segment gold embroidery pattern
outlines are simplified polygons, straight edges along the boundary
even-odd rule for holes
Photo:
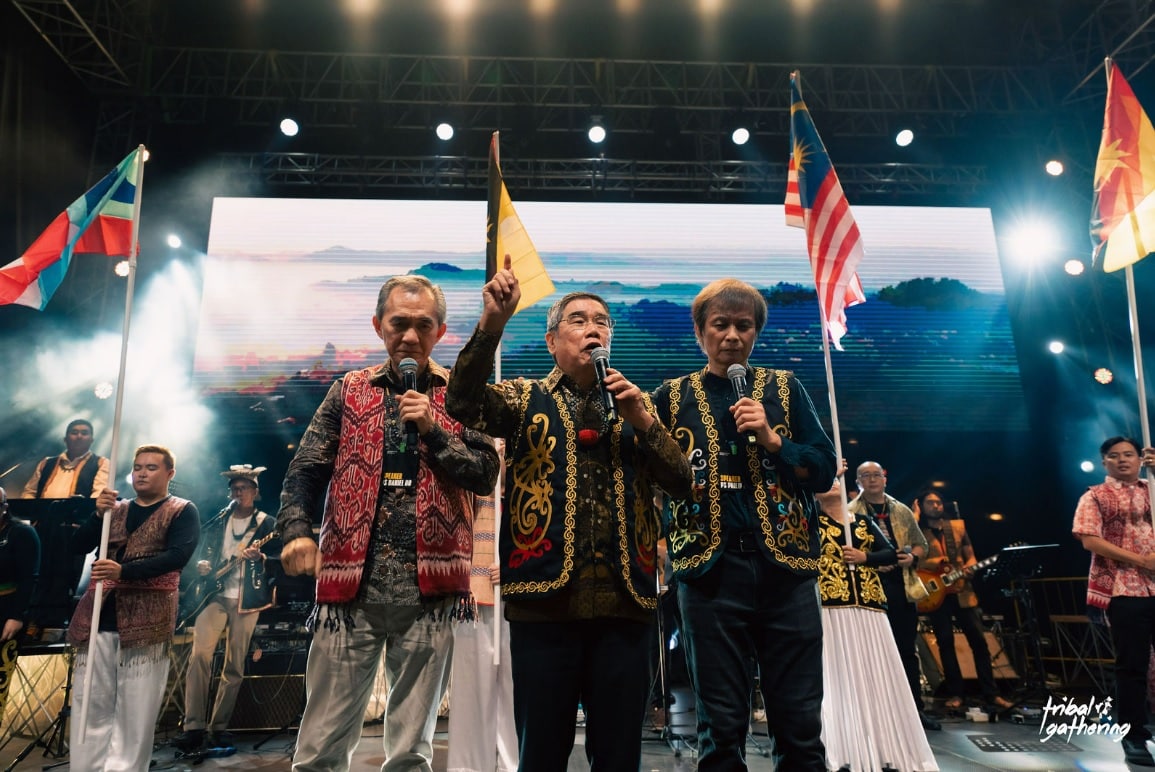
[[[843,559],[841,543],[842,528],[840,524],[825,516],[821,516],[819,526],[820,539],[819,576],[819,588],[823,602],[840,601],[842,605],[850,603],[851,591],[847,567]]]
[[[709,514],[708,536],[709,542],[702,552],[689,557],[675,558],[672,562],[673,570],[677,572],[698,567],[709,560],[713,554],[721,545],[721,511],[720,478],[718,467],[718,458],[720,451],[719,435],[702,386],[703,370],[689,376],[690,385],[695,397],[706,436],[705,458],[706,472],[705,486],[701,493],[707,499]],[[695,495],[700,493],[698,470],[695,468]],[[671,415],[676,415],[677,411],[672,388],[671,399]],[[679,379],[676,383],[680,384],[683,379]]]
[[[863,565],[857,570],[859,601],[861,605],[874,606],[885,606],[887,600],[878,571],[874,568]],[[861,550],[868,553],[873,551],[874,541],[874,536],[869,528],[865,518],[855,518],[854,533]]]
[[[510,529],[515,551],[537,551],[547,532],[553,516],[551,503],[552,489],[548,479],[555,469],[552,456],[557,440],[549,434],[549,416],[538,414],[531,418],[525,430],[528,452],[514,465],[512,488],[510,492]],[[507,584],[506,589],[511,595],[522,593],[541,593],[563,587],[568,581],[573,568],[574,532],[576,525],[576,434],[572,420],[560,394],[552,395],[559,408],[566,444],[566,486],[564,510],[563,562],[560,577],[551,581],[516,582]],[[526,383],[523,399],[528,399],[531,383]]]
[[[627,542],[626,519],[626,503],[622,454],[622,428],[625,421],[619,420],[614,426],[611,446],[615,481],[616,511],[620,513],[619,520],[619,554],[624,582],[634,600],[645,609],[654,611],[657,607],[656,588],[654,597],[642,596],[638,594],[632,575],[632,566]],[[654,567],[656,562],[656,545],[660,532],[659,519],[654,507],[652,491],[649,485],[642,481],[642,476],[635,468],[634,483],[634,545],[641,564],[646,567]],[[643,394],[643,400],[647,412],[657,419],[656,411],[648,394]],[[638,441],[634,436],[635,449]]]

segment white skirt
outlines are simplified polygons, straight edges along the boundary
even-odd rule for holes
[[[881,772],[884,764],[904,772],[935,772],[939,769],[924,733],[885,612],[858,607],[822,608],[821,612],[823,635],[824,696],[822,706],[823,736],[829,768],[836,770],[847,764],[853,772]]]

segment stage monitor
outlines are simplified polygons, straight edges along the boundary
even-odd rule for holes
[[[447,332],[433,356],[451,366],[479,318],[484,269],[486,207],[483,201],[393,201],[219,198],[214,201],[195,360],[195,380],[232,426],[276,428],[299,435],[334,377],[347,370],[383,361],[383,347],[370,326],[379,288],[390,275],[422,273],[444,289],[448,304]],[[730,275],[758,286],[769,304],[769,319],[751,357],[752,363],[796,371],[820,413],[829,414],[818,308],[803,230],[785,227],[782,205],[590,203],[521,202],[515,204],[558,292],[512,318],[503,339],[501,375],[541,377],[554,365],[544,344],[546,310],[567,291],[591,291],[605,297],[616,321],[610,362],[645,390],[705,365],[690,317],[690,303],[706,282]],[[1025,431],[1025,407],[990,210],[979,208],[858,207],[854,210],[866,249],[859,271],[868,301],[849,310],[845,350],[831,352],[842,431]]]

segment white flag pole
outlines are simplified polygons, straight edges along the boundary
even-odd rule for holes
[[[1133,264],[1128,264],[1125,269],[1127,302],[1136,377],[1139,414],[1141,429],[1141,440],[1143,448],[1151,447],[1151,435],[1148,414],[1144,372],[1141,347],[1133,269]],[[1150,468],[1144,473],[1148,482],[1147,486],[1151,508],[1152,523],[1155,527],[1155,486]]]
[[[819,297],[819,307],[821,322],[822,343],[831,416],[832,431],[836,457],[836,480],[844,461],[840,433],[840,429],[829,341],[829,326],[825,311]],[[840,486],[842,516],[845,524],[844,533],[845,546],[852,546],[851,529],[845,478]],[[848,564],[851,570],[855,569],[853,564]]]
[[[136,174],[130,246],[128,260],[129,269],[128,273],[118,375],[116,383],[115,409],[111,435],[111,449],[109,457],[109,486],[116,485],[117,461],[119,449],[120,427],[122,417],[127,353],[136,273],[145,147],[140,144],[136,150]],[[79,712],[79,735],[82,743],[86,736],[89,700],[91,690],[96,638],[102,610],[104,581],[97,581],[95,588],[84,679]],[[102,526],[98,558],[104,560],[107,556],[110,531],[111,510],[106,510],[102,515]]]
[[[494,556],[500,563],[500,536],[502,525],[502,476],[504,472],[504,450],[499,459],[499,474],[495,483],[494,496]],[[501,661],[502,619],[501,584],[493,585],[493,667],[498,667]],[[501,345],[499,341],[495,356],[495,383],[499,383],[501,379]]]

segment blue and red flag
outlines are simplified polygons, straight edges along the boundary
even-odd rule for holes
[[[856,269],[863,256],[863,246],[860,233],[838,178],[801,95],[798,73],[791,73],[791,155],[789,160],[785,212],[787,225],[805,229],[810,260],[815,278],[815,284],[827,331],[835,348],[841,350],[840,340],[846,332],[845,308],[866,301]]]
[[[94,254],[129,257],[131,246],[139,150],[134,150],[113,170],[57,217],[21,257],[0,268],[0,304],[18,304],[42,310],[64,279],[74,254]]]

